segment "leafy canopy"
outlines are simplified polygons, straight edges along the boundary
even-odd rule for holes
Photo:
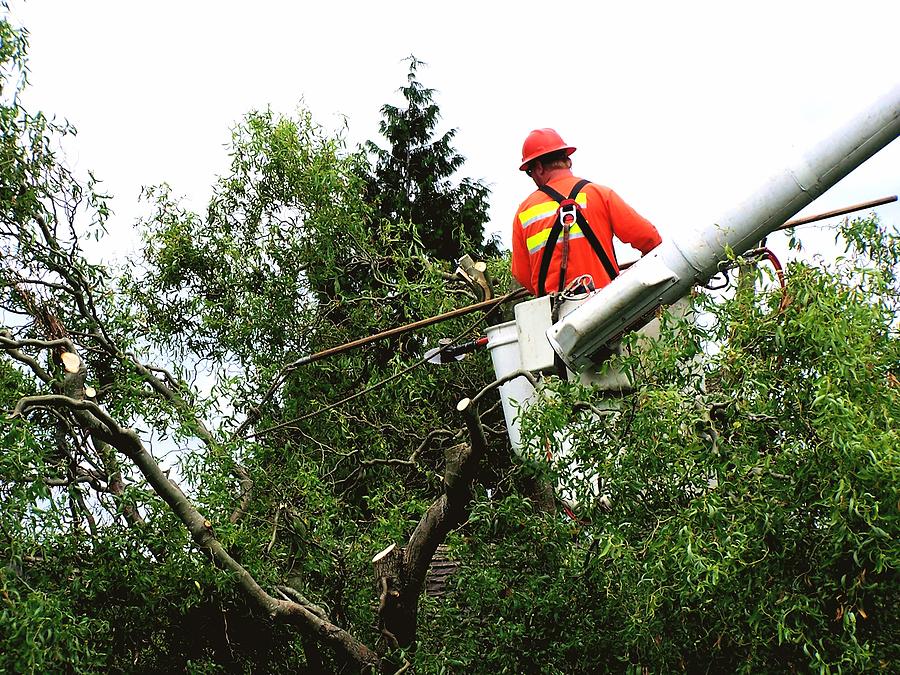
[[[23,82],[25,35],[2,21],[3,97],[0,109],[0,243],[4,318],[0,375],[0,607],[0,670],[14,672],[354,672],[376,657],[391,672],[409,663],[419,672],[886,671],[898,660],[898,452],[898,237],[873,218],[852,221],[843,229],[849,256],[829,270],[795,262],[788,267],[789,307],[779,312],[780,295],[744,288],[724,298],[697,298],[709,322],[667,325],[659,342],[626,358],[637,387],[611,407],[596,392],[552,381],[545,401],[522,420],[532,455],[511,458],[500,413],[489,393],[480,404],[486,454],[469,482],[455,484],[452,461],[474,443],[455,411],[457,401],[481,391],[493,377],[487,353],[436,370],[414,366],[440,337],[474,337],[484,327],[469,317],[296,369],[284,367],[303,354],[459,306],[463,288],[450,284],[414,218],[373,216],[368,160],[316,125],[310,113],[251,112],[233,129],[230,169],[216,181],[206,213],[186,210],[165,186],[149,189],[144,248],[123,270],[87,263],[81,243],[85,233],[101,233],[110,213],[91,179],[81,183],[52,151],[70,130],[22,109],[15,94]],[[446,534],[450,555],[459,566],[442,598],[416,598],[414,642],[395,648],[381,608],[390,594],[374,583],[371,558],[389,543],[405,544],[455,497],[463,497],[472,514]],[[559,483],[579,497],[578,521],[538,505],[535,482]],[[410,77],[410,109],[437,116],[429,93]],[[573,452],[556,463],[545,461],[548,445],[557,457],[565,436]],[[508,259],[489,261],[494,278],[508,279]],[[78,373],[64,367],[61,353],[80,355]]]

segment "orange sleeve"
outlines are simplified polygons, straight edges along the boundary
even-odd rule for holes
[[[617,194],[611,188],[606,195],[612,229],[617,238],[639,250],[645,255],[659,245],[662,240],[655,226],[640,215]]]
[[[533,295],[537,294],[532,282],[531,259],[527,247],[524,233],[524,229],[519,225],[518,210],[513,220],[512,231],[512,250],[511,271],[514,278]]]

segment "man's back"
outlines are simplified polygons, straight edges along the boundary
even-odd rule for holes
[[[589,182],[574,198],[617,274],[618,270],[613,247],[613,235],[646,254],[660,243],[661,239],[655,227],[636,212],[610,188]],[[540,265],[551,230],[557,218],[559,203],[540,190],[535,190],[518,208],[513,222],[512,245],[512,272],[514,277],[534,295],[538,295]],[[610,276],[579,225],[574,223],[569,232],[566,284],[584,274],[590,275],[597,289],[610,283]],[[569,169],[558,169],[545,185],[567,198],[579,179]],[[544,285],[547,291],[556,291],[559,286],[559,275],[562,259],[562,235],[554,246]]]

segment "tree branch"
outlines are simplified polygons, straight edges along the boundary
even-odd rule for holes
[[[229,555],[214,533],[213,524],[200,513],[175,482],[171,480],[144,446],[138,435],[131,429],[123,428],[97,404],[60,395],[23,397],[15,406],[14,416],[26,414],[30,410],[40,407],[64,407],[74,411],[79,422],[132,460],[153,490],[172,510],[186,527],[197,545],[219,566],[230,573],[244,594],[271,618],[298,626],[362,668],[376,667],[380,661],[379,657],[361,642],[308,607],[291,600],[279,600],[264,590],[246,568]]]
[[[487,444],[474,399],[465,398],[458,403],[457,409],[463,418],[469,433],[469,444],[459,444],[448,449],[445,454],[444,492],[425,512],[411,535],[403,553],[402,568],[398,575],[399,581],[396,595],[382,593],[381,618],[385,628],[401,647],[411,647],[415,642],[418,603],[424,588],[429,566],[438,546],[443,542],[447,534],[466,519],[472,495],[472,484],[480,462],[486,453]]]
[[[129,430],[123,430],[113,418],[94,402],[58,394],[47,394],[24,397],[17,402],[11,418],[23,416],[33,409],[42,408],[64,407],[74,411],[88,413],[93,417],[90,430],[101,434],[107,442],[114,437],[131,434],[136,438],[135,434]]]
[[[0,332],[0,346],[7,350],[12,349],[18,349],[28,346],[37,347],[43,349],[51,349],[57,347],[64,347],[69,351],[75,351],[72,341],[66,338],[53,340],[23,339],[12,339],[10,331],[5,330]]]
[[[240,464],[234,464],[233,473],[238,480],[241,490],[241,495],[239,504],[234,510],[229,517],[229,522],[234,525],[241,519],[246,512],[253,498],[253,491],[254,485],[253,481],[245,467]]]
[[[15,348],[5,347],[6,352],[14,359],[24,364],[42,381],[47,384],[53,381],[53,377],[32,357],[27,355]]]
[[[525,377],[534,388],[538,388],[538,381],[532,372],[524,369],[519,369],[508,374],[503,377],[498,379],[482,388],[471,400],[473,404],[477,404],[486,394],[508,382],[520,377]]]

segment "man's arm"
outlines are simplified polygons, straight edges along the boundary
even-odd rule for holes
[[[653,224],[639,214],[616,193],[611,188],[606,196],[607,205],[610,215],[610,220],[615,236],[639,250],[645,255],[661,243],[661,237]]]

